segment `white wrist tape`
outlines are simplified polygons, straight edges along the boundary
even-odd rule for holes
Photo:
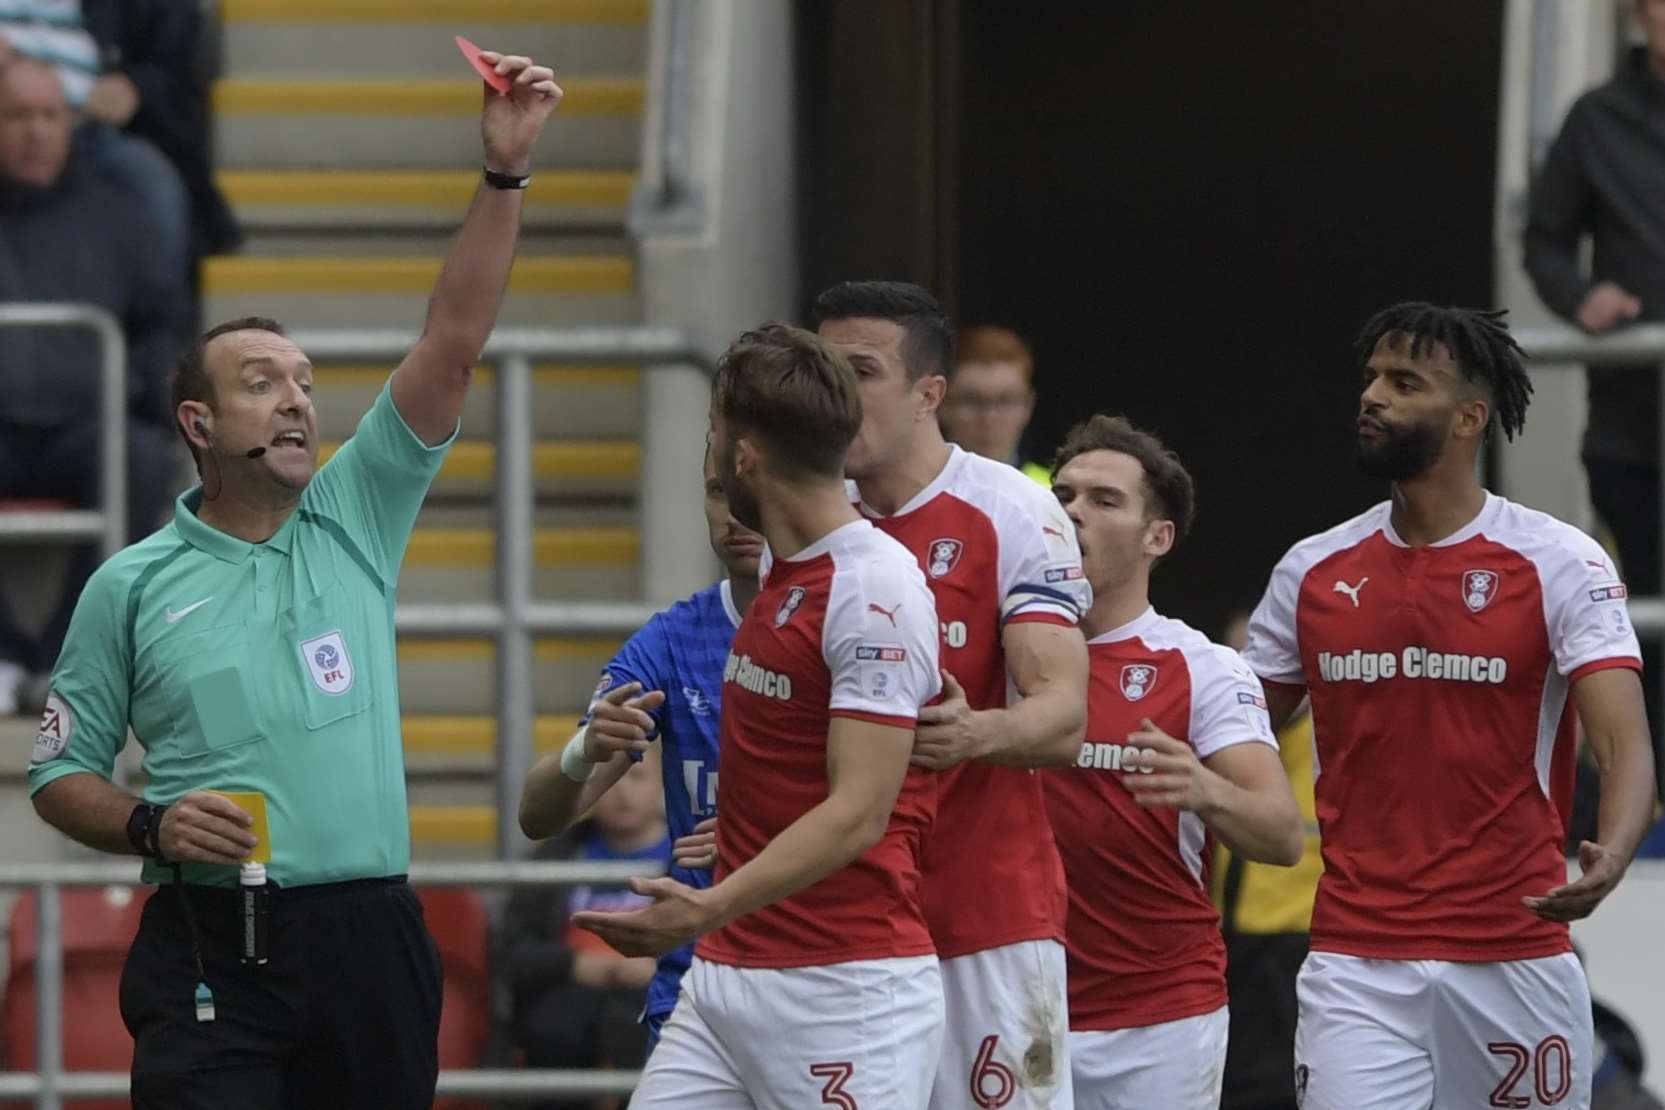
[[[569,742],[563,751],[560,763],[562,772],[569,780],[578,783],[586,782],[590,778],[595,766],[588,758],[585,749],[585,731],[580,730]]]

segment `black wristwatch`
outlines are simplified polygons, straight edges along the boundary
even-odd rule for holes
[[[159,843],[160,829],[163,815],[168,807],[141,802],[135,806],[127,822],[126,829],[128,841],[137,853],[160,862],[165,862]]]

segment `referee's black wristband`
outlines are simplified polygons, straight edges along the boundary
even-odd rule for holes
[[[524,190],[528,187],[532,179],[531,175],[514,175],[501,173],[493,170],[489,167],[482,167],[483,181],[493,188],[505,190]]]

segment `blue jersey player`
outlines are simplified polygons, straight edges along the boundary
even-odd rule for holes
[[[523,832],[535,840],[555,835],[576,822],[657,740],[662,767],[666,815],[671,836],[681,841],[671,876],[696,888],[710,886],[708,832],[692,837],[697,827],[715,817],[722,676],[730,645],[747,606],[756,594],[763,537],[740,524],[731,515],[708,452],[704,473],[704,501],[711,546],[728,573],[722,581],[656,614],[627,641],[604,670],[585,719],[564,751],[543,757],[530,771],[518,811]],[[690,962],[692,945],[660,957],[642,1016],[652,1043],[675,1005],[680,979]]]

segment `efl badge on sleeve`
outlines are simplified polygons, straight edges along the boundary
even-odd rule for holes
[[[1462,590],[1464,603],[1471,612],[1478,613],[1489,605],[1498,592],[1499,576],[1496,572],[1488,570],[1469,570],[1464,572],[1462,580]]]
[[[952,538],[940,538],[931,542],[928,554],[927,571],[931,578],[940,579],[948,575],[958,563],[963,552],[963,542]]]
[[[342,634],[337,630],[304,642],[299,647],[315,686],[326,694],[337,695],[345,693],[353,685],[354,671]]]
[[[776,613],[774,623],[776,628],[781,628],[790,620],[802,603],[806,595],[806,590],[799,586],[794,586],[789,591]]]
[[[1128,701],[1138,701],[1147,695],[1154,686],[1157,678],[1157,668],[1147,664],[1128,664],[1121,669],[1121,690]]]

